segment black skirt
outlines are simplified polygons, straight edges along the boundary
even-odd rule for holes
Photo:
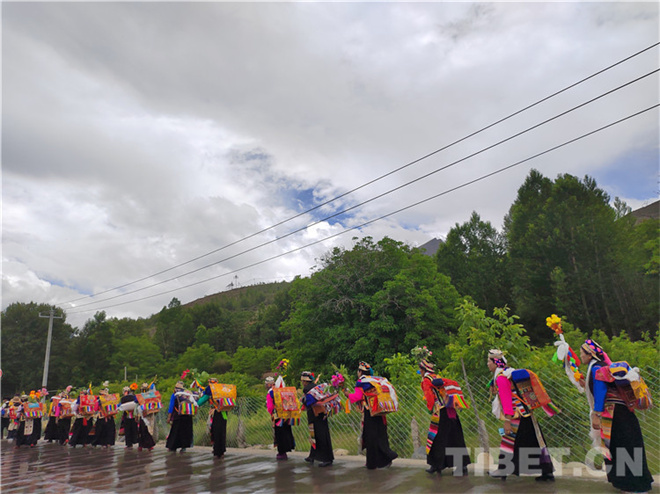
[[[514,450],[513,454],[500,452],[499,458],[498,471],[503,471],[505,475],[535,474],[546,476],[552,475],[554,467],[548,454],[547,449],[541,450],[534,428],[532,417],[522,417],[520,421],[519,427],[516,435],[513,448]],[[513,464],[513,471],[511,472],[511,464]],[[541,436],[545,439],[541,431]]]
[[[135,418],[130,418],[125,412],[122,417],[121,426],[124,432],[124,436],[126,447],[132,447],[132,445],[138,443],[138,428],[137,423]]]
[[[211,427],[211,438],[213,445],[213,455],[220,458],[226,451],[226,431],[227,421],[224,417],[223,412],[215,411],[213,412]]]
[[[389,465],[392,461],[398,457],[397,453],[390,449],[386,422],[384,416],[371,416],[369,409],[364,409],[364,424],[362,436],[363,447],[367,450],[367,458],[366,465],[367,469],[383,468]]]
[[[58,435],[59,444],[64,445],[69,441],[71,429],[71,417],[66,418],[60,418],[57,423]]]
[[[40,417],[35,419],[30,419],[20,422],[15,441],[15,446],[27,445],[32,446],[36,445],[41,435],[42,429],[42,422]],[[26,433],[26,424],[29,420],[32,424],[32,430],[30,433]]]
[[[438,431],[427,458],[427,464],[435,467],[439,470],[446,468],[456,467],[461,470],[471,463],[468,451],[465,442],[461,423],[457,413],[455,418],[448,418],[447,408],[441,408],[439,416]]]
[[[69,445],[74,447],[78,445],[82,445],[85,446],[89,441],[89,433],[93,425],[93,419],[76,418],[73,424],[69,441]]]
[[[58,441],[59,437],[57,425],[57,420],[55,416],[50,416],[46,427],[44,433],[44,440],[51,441]]]
[[[179,448],[188,448],[192,446],[193,440],[193,419],[192,415],[179,415],[172,420],[170,432],[167,438],[166,445],[167,449],[173,451]]]
[[[156,443],[152,435],[149,431],[148,427],[144,419],[140,418],[138,422],[138,444],[140,448],[150,449],[154,447]]]
[[[290,451],[295,450],[295,441],[292,433],[292,429],[290,424],[285,424],[283,425],[274,427],[274,435],[275,439],[274,442],[279,454],[284,454]]]
[[[308,419],[313,425],[315,444],[316,447],[311,447],[310,450],[309,458],[321,462],[334,462],[334,457],[329,425],[326,414],[320,414],[316,416],[308,412]]]
[[[114,417],[103,417],[96,420],[95,431],[95,435],[91,445],[95,446],[110,446],[115,444],[116,432],[116,427]]]
[[[653,479],[648,468],[644,444],[641,430],[637,416],[624,405],[616,404],[614,411],[611,432],[610,449],[612,460],[605,460],[608,465],[608,480],[614,487],[623,491],[636,492],[650,492]]]

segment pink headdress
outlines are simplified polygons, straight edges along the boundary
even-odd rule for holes
[[[597,360],[603,362],[607,365],[611,365],[612,361],[602,347],[592,339],[587,339],[581,348],[588,354]]]

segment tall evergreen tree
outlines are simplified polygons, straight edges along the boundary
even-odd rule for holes
[[[511,290],[506,263],[506,239],[488,222],[483,222],[477,212],[473,212],[469,220],[461,225],[457,223],[449,232],[444,242],[439,246],[436,256],[439,271],[449,276],[452,283],[461,294],[471,296],[478,306],[491,310],[495,307],[502,307],[510,302]]]

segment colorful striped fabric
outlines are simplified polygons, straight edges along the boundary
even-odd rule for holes
[[[514,447],[516,435],[519,428],[520,423],[520,419],[512,419],[510,422],[512,431],[511,434],[503,434],[501,442],[500,447],[501,452],[510,453],[512,454],[514,451]]]
[[[26,418],[39,418],[43,417],[43,409],[41,403],[25,403],[23,406],[23,413]]]
[[[192,415],[192,416],[196,415],[198,407],[193,403],[188,401],[181,401],[180,404],[179,409],[179,413],[182,415]]]
[[[426,455],[430,454],[431,449],[439,428],[439,415],[434,414],[431,416],[431,420],[427,437],[426,448]]]

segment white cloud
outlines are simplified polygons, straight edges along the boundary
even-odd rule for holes
[[[88,3],[11,3],[3,5],[3,307],[14,301],[62,302],[151,275],[237,241],[440,148],[658,41],[658,4],[649,3]],[[366,200],[455,161],[657,67],[657,48],[502,124],[307,215],[160,276],[156,281],[179,275],[178,281],[162,285],[164,291],[225,273],[221,278],[142,302],[107,309],[110,316],[148,316],[176,296],[184,302],[227,286],[236,275],[242,280],[282,279],[308,273],[316,258],[334,245],[351,245],[354,232],[230,275],[235,270],[395,211],[527,157],[648,106],[658,101],[658,77],[651,77],[572,114],[332,220],[305,229],[313,220]],[[657,170],[648,164],[658,152],[658,120],[656,111],[496,176],[361,228],[359,234],[391,237],[419,245],[467,219],[473,210],[498,227],[531,167],[552,178],[561,173],[594,176],[612,196],[631,197],[631,205],[657,196]],[[639,172],[647,178],[634,181],[618,171],[631,156],[640,161]],[[265,246],[257,247],[300,227],[304,231]],[[220,264],[188,276],[184,272],[225,259]],[[94,313],[76,315],[76,325]]]

